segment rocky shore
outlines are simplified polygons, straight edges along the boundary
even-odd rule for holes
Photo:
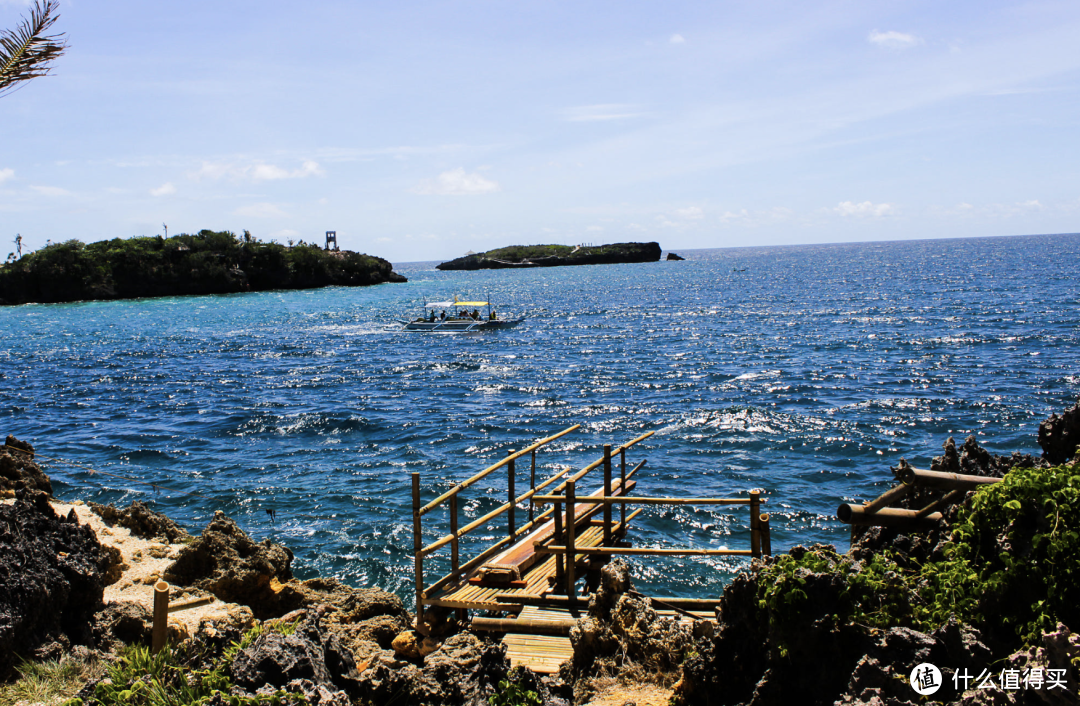
[[[659,243],[654,242],[644,243],[619,243],[596,246],[539,245],[531,246],[511,246],[477,254],[473,253],[438,265],[438,270],[470,270],[527,268],[603,264],[638,263],[659,261],[662,253]]]
[[[117,239],[86,244],[74,239],[50,245],[0,266],[0,304],[50,303],[206,294],[221,294],[282,289],[306,289],[330,286],[362,286],[407,281],[385,259],[349,251],[328,251],[311,244],[286,245],[262,242],[245,231],[244,235],[206,230],[193,235]]]
[[[1070,630],[1080,622],[1080,471],[1075,459],[1080,432],[1080,405],[1045,422],[1038,432],[1044,455],[993,455],[970,438],[959,447],[949,438],[933,469],[1004,479],[966,494],[929,533],[877,528],[859,532],[847,554],[819,544],[754,562],[725,588],[715,619],[680,622],[659,616],[648,599],[632,591],[632,570],[618,559],[604,567],[585,616],[571,629],[573,656],[554,677],[510,669],[503,645],[490,636],[473,634],[445,614],[427,616],[440,627],[429,637],[412,632],[414,619],[397,596],[377,588],[350,587],[334,579],[297,580],[292,574],[292,552],[278,543],[256,542],[221,512],[195,537],[140,502],[127,508],[58,501],[27,444],[9,436],[0,456],[0,618],[0,698],[34,662],[71,660],[102,665],[65,695],[74,704],[140,703],[385,705],[656,704],[696,705],[849,704],[900,706],[927,704],[1080,704],[1080,636]],[[173,585],[172,601],[207,599],[202,606],[170,615],[168,648],[154,658],[148,654],[153,584],[161,578]],[[940,691],[925,698],[914,692],[909,674],[923,662],[940,668]],[[925,492],[904,500],[912,509],[925,505]]]

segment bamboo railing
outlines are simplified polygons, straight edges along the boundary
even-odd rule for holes
[[[555,554],[557,558],[556,571],[556,584],[564,586],[565,594],[572,604],[575,599],[575,568],[577,555],[610,557],[620,555],[656,556],[746,556],[759,559],[764,553],[771,554],[771,543],[768,514],[760,513],[760,505],[763,501],[760,490],[751,490],[748,498],[672,498],[612,496],[610,479],[606,476],[603,496],[577,497],[574,478],[565,482],[565,494],[538,495],[533,497],[534,502],[541,504],[553,504],[555,509],[556,531],[552,539],[563,537],[563,545],[538,541],[533,545],[537,554]],[[573,519],[576,515],[578,505],[602,505],[609,513],[611,506],[617,504],[625,511],[626,505],[748,505],[750,510],[751,549],[638,548],[606,546],[592,547],[580,547],[575,544],[575,531]],[[560,522],[564,504],[566,521]]]
[[[878,526],[883,527],[896,527],[919,531],[926,531],[936,528],[943,516],[942,510],[962,500],[967,492],[983,485],[998,483],[1001,478],[914,469],[902,461],[896,475],[901,482],[873,500],[862,504],[841,504],[836,511],[838,519],[851,525],[854,539],[856,527]],[[900,508],[891,506],[921,488],[948,491],[940,497],[935,498],[919,509]]]
[[[411,473],[413,508],[414,559],[417,631],[427,634],[423,608],[430,597],[463,579],[469,573],[512,543],[555,516],[556,533],[561,532],[561,516],[552,509],[536,514],[534,501],[537,494],[568,475],[573,469],[569,467],[554,474],[540,484],[536,483],[536,451],[545,445],[581,427],[574,425],[558,433],[539,440],[519,451],[511,451],[506,457],[443,493],[427,504],[422,506],[419,473]],[[507,469],[507,502],[459,528],[458,504],[457,499],[461,492],[503,467]],[[626,480],[645,464],[644,460],[628,472],[626,468],[626,451],[655,433],[648,432],[612,450],[605,444],[603,457],[579,470],[555,488],[553,492],[559,493],[596,468],[604,467],[605,494],[610,495],[613,456],[618,453],[620,460],[621,488],[626,488]],[[460,562],[459,543],[462,537],[488,524],[503,514],[507,515],[506,535],[476,556],[464,563]],[[422,542],[423,529],[422,518],[445,502],[449,505],[449,533],[425,546]],[[424,559],[448,545],[451,547],[451,571],[428,586],[424,585]],[[515,495],[516,460],[531,453],[530,489],[519,495]],[[520,526],[516,525],[515,507],[529,500],[529,520]],[[609,505],[605,513],[605,544],[611,541],[611,510]],[[623,508],[621,526],[624,530],[628,518]]]

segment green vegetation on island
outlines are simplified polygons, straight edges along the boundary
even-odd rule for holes
[[[242,237],[228,231],[203,230],[194,235],[119,238],[87,244],[75,239],[50,245],[0,266],[0,304],[46,303],[202,294],[216,294],[279,289],[306,289],[332,285],[358,286],[407,281],[384,259],[348,251],[328,251],[311,244],[286,245],[260,241],[245,231]]]
[[[657,242],[643,243],[619,243],[596,246],[540,245],[517,245],[500,248],[477,254],[473,253],[438,265],[437,269],[450,270],[502,269],[578,265],[653,262],[661,260],[661,248]]]

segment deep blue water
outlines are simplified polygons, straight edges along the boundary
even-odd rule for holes
[[[583,466],[599,457],[601,446],[656,431],[629,459],[648,458],[638,495],[731,496],[759,486],[768,492],[775,550],[818,540],[847,546],[848,529],[833,518],[839,502],[879,495],[901,456],[924,468],[948,438],[975,434],[993,452],[1037,452],[1038,422],[1076,401],[1080,392],[1078,288],[1080,235],[1066,235],[690,251],[685,262],[464,273],[435,271],[431,262],[399,265],[408,285],[0,308],[0,431],[35,443],[40,454],[163,485],[166,491],[52,462],[43,463],[61,497],[120,503],[144,499],[197,533],[217,509],[235,517],[252,536],[284,542],[295,551],[298,576],[332,575],[409,594],[412,568],[410,472],[421,473],[425,500],[536,438],[578,423],[584,426],[537,457],[542,471]],[[631,529],[636,545],[748,548],[745,510],[703,507],[646,510]],[[504,313],[523,312],[529,320],[513,331],[464,335],[399,333],[394,319],[418,312],[421,300],[456,295],[492,298]],[[634,560],[637,581],[661,594],[717,594],[741,559]],[[494,474],[494,487],[466,490],[465,519],[477,518],[505,498],[505,476]],[[425,543],[446,532],[445,514],[433,513],[425,526]],[[502,534],[499,525],[476,537],[482,544]]]

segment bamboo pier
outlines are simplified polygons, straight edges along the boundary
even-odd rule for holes
[[[459,621],[483,610],[504,617],[473,616],[471,628],[502,633],[512,662],[542,673],[555,671],[569,655],[569,626],[588,604],[589,595],[578,590],[581,581],[589,591],[598,584],[600,567],[614,556],[743,556],[757,558],[772,553],[768,514],[761,513],[761,491],[751,489],[744,498],[672,498],[632,496],[636,475],[646,464],[645,458],[630,466],[627,453],[654,434],[650,431],[616,447],[605,443],[601,457],[577,471],[569,466],[537,484],[535,455],[548,444],[580,428],[577,424],[515,451],[424,504],[420,474],[412,473],[416,630],[428,635],[440,611],[456,611]],[[746,549],[706,548],[633,548],[627,540],[629,524],[648,506],[731,505],[749,509],[750,547]],[[462,492],[503,468],[507,474],[505,503],[469,522],[461,524]],[[717,599],[651,598],[656,609],[689,621],[712,616]],[[462,562],[459,542],[468,534],[479,531],[501,535],[474,557]],[[446,505],[448,532],[425,545],[423,518]],[[449,548],[450,572],[426,585],[425,560]],[[519,494],[516,489],[517,462],[529,457],[529,489]],[[594,469],[603,474],[595,490],[580,492],[579,483]],[[527,520],[518,525],[519,512],[527,512]]]

